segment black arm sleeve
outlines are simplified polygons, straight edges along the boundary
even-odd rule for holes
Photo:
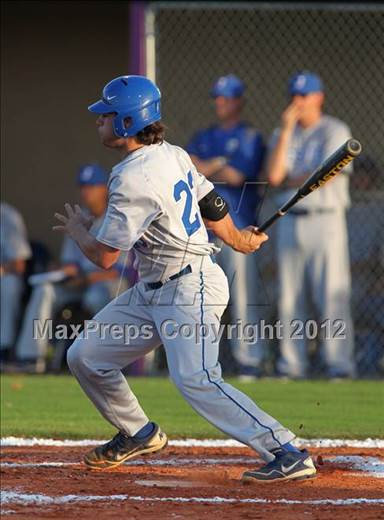
[[[212,221],[218,221],[225,217],[229,210],[228,204],[214,189],[205,196],[205,197],[200,200],[199,203],[200,210],[202,217]]]

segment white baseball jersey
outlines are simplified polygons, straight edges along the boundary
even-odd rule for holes
[[[97,235],[97,240],[112,247],[123,250],[134,249],[136,257],[135,267],[139,270],[140,279],[145,282],[164,281],[198,259],[216,252],[219,250],[214,244],[209,242],[207,232],[200,213],[198,202],[215,187],[205,177],[197,172],[187,153],[178,147],[165,142],[161,144],[145,146],[131,153],[121,162],[113,168],[109,182],[109,199],[107,211],[102,225]]]
[[[183,395],[198,413],[228,435],[253,448],[268,462],[273,460],[272,450],[292,440],[294,435],[261,409],[244,394],[223,381],[219,360],[219,335],[211,332],[219,329],[221,316],[228,303],[229,291],[227,278],[218,264],[211,261],[209,255],[218,250],[209,240],[199,209],[198,201],[213,189],[213,185],[197,172],[185,151],[167,143],[145,146],[130,154],[113,169],[109,185],[109,202],[105,218],[97,236],[101,242],[123,250],[135,249],[141,279],[135,286],[118,296],[93,318],[102,327],[106,324],[135,330],[134,339],[113,337],[109,331],[105,334],[95,333],[77,339],[68,351],[68,365],[89,397],[104,417],[121,432],[133,437],[149,421],[120,370],[161,345],[165,348],[170,377]],[[192,334],[173,333],[167,326],[171,323],[192,330]],[[168,282],[170,275],[176,274],[190,263],[191,273]],[[150,288],[146,282],[166,281],[161,288]],[[193,330],[209,332],[196,335]]]
[[[340,146],[352,136],[348,126],[340,120],[331,116],[323,115],[317,125],[306,129],[297,124],[292,135],[288,151],[287,178],[294,178],[306,174],[310,174],[329,156]],[[315,191],[309,196],[299,201],[296,207],[309,209],[324,208],[336,210],[350,206],[348,173],[352,172],[352,165],[348,165],[343,172],[325,186]],[[296,189],[282,190],[276,198],[279,206],[285,203],[289,198],[295,194]],[[276,129],[273,133],[269,147],[270,152],[276,145],[280,129]]]

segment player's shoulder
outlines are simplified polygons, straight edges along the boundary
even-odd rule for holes
[[[180,146],[168,143],[169,142],[163,142],[166,146],[168,152],[176,156],[181,159],[186,159],[184,160],[190,161],[190,158],[188,153],[185,149]]]
[[[137,150],[132,154],[130,154],[120,162],[113,166],[112,170],[110,175],[108,185],[124,177],[129,175],[133,171],[134,171],[139,167],[140,161],[140,157],[142,154],[141,150]]]
[[[0,205],[0,210],[2,214],[6,214],[10,216],[18,216],[19,214],[18,210],[13,206],[8,203],[4,202],[1,202]]]
[[[161,187],[177,168],[177,164],[183,163],[189,168],[192,163],[187,152],[180,147],[164,141],[164,142],[157,144],[145,146],[135,152],[113,168],[110,178],[108,186],[110,192],[125,194],[130,194],[131,198],[136,194],[142,193],[146,190],[147,195],[150,196],[161,192]]]
[[[219,128],[220,127],[216,124],[212,124],[212,125],[196,131],[193,137],[193,140],[196,141],[200,142],[208,140],[215,134]]]
[[[21,224],[23,223],[23,219],[20,212],[13,206],[10,204],[5,202],[1,202],[0,206],[1,218],[2,222],[7,222],[7,225],[11,223],[16,225]]]
[[[152,163],[148,162],[147,167],[148,172],[154,172],[155,170],[159,173],[154,176],[153,180],[155,183],[157,179],[161,179],[164,174],[169,178],[172,176],[172,172],[179,174],[180,166],[183,170],[192,168],[193,166],[189,153],[185,149],[180,146],[172,144],[166,141],[161,144],[159,151],[162,157],[156,156],[156,162]],[[160,169],[158,165],[164,165]],[[155,158],[153,154],[151,158]]]
[[[147,152],[151,146],[143,146],[143,147],[129,154],[120,162],[113,167],[108,182],[108,188],[109,192],[129,192],[131,193],[139,190],[143,188],[143,184],[145,181],[143,173]]]
[[[259,139],[262,140],[262,133],[256,126],[249,122],[245,121],[239,125],[239,133],[242,137],[248,141],[251,141]]]
[[[334,116],[332,116],[328,114],[323,114],[322,116],[321,123],[324,128],[332,130],[349,130],[349,126],[345,122],[338,118]]]
[[[145,145],[129,154],[119,163],[113,167],[109,181],[128,177],[132,179],[141,174],[143,170],[148,163],[157,163],[162,160],[166,154],[164,152],[169,151],[166,142],[159,144]]]
[[[180,146],[172,144],[167,141],[163,141],[161,144],[149,146],[147,152],[142,159],[142,166],[145,171],[154,172],[167,171],[175,161],[178,162],[186,162],[189,164],[191,161],[190,157],[186,150]]]

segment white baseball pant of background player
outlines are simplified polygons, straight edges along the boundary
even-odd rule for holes
[[[279,270],[279,316],[282,321],[284,333],[280,346],[281,356],[278,362],[278,368],[281,373],[293,377],[306,377],[308,367],[307,342],[305,338],[300,339],[293,334],[295,321],[305,324],[307,320],[315,317],[319,323],[342,323],[344,336],[336,334],[338,327],[333,326],[327,338],[322,340],[322,354],[330,375],[337,374],[353,376],[355,372],[354,351],[354,335],[350,309],[350,269],[347,231],[345,213],[350,204],[348,185],[348,174],[353,170],[350,164],[340,176],[321,189],[301,200],[289,214],[277,223],[277,254]],[[323,114],[314,128],[303,129],[297,124],[291,138],[287,162],[288,178],[293,178],[307,172],[315,170],[321,162],[352,136],[351,132],[345,123],[333,117]],[[294,189],[282,190],[275,199],[279,207],[294,194]],[[271,150],[275,147],[279,133],[278,128],[273,134],[270,145]],[[308,215],[294,215],[299,210],[306,210]],[[316,312],[310,312],[309,299]]]

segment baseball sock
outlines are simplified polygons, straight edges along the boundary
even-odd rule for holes
[[[297,452],[300,453],[300,450],[295,447],[290,443],[289,442],[282,445],[282,448],[286,450],[287,451],[293,452]]]
[[[139,440],[143,439],[149,436],[153,431],[155,427],[153,423],[152,422],[148,422],[145,426],[138,431],[133,437],[134,439]]]

